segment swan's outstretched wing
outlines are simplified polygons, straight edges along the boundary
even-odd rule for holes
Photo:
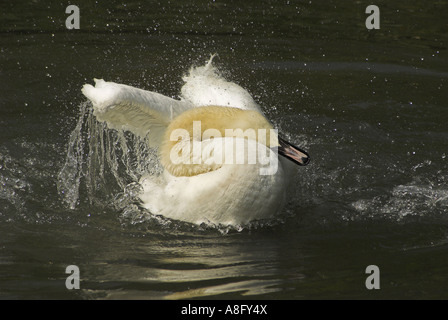
[[[191,68],[188,75],[184,76],[182,80],[186,81],[181,90],[181,98],[197,106],[206,106],[210,105],[232,107],[248,110],[255,110],[261,112],[260,108],[249,93],[249,92],[237,84],[226,80],[213,65],[212,61],[214,57],[213,55],[208,62],[203,66]]]
[[[83,86],[82,91],[85,96],[92,101],[95,115],[99,121],[106,122],[110,128],[128,130],[141,137],[147,137],[151,146],[158,146],[166,127],[172,119],[181,113],[191,108],[211,105],[231,107],[249,110],[258,110],[261,114],[261,109],[248,92],[240,86],[223,78],[212,64],[213,55],[210,60],[204,66],[192,68],[187,76],[183,78],[185,83],[181,90],[181,100],[176,100],[157,93],[143,90],[126,85],[95,79],[95,87],[89,84]]]
[[[158,146],[164,131],[166,127],[173,118],[184,111],[194,106],[189,102],[176,100],[157,93],[143,90],[126,85],[95,79],[95,87],[89,84],[85,84],[82,89],[82,93],[93,103],[94,113],[98,120],[106,122],[110,128],[128,130],[141,137],[147,137],[151,146]]]

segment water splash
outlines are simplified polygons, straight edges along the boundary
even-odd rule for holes
[[[86,102],[80,105],[80,116],[76,126],[72,132],[69,139],[67,152],[66,161],[64,166],[58,175],[58,182],[57,184],[58,192],[63,195],[63,199],[71,209],[74,209],[78,200],[79,194],[79,188],[81,176],[81,168],[83,160],[82,152],[84,148],[82,136],[82,127],[85,120],[84,119],[88,111]]]
[[[389,195],[377,196],[372,199],[361,199],[354,202],[351,205],[355,210],[365,216],[373,218],[377,217],[392,219],[396,221],[401,221],[406,218],[419,217],[425,216],[428,218],[431,216],[436,217],[438,216],[445,217],[448,207],[448,190],[443,188],[434,188],[430,185],[422,185],[415,182],[405,185],[399,185],[394,187],[391,191]]]
[[[121,208],[130,203],[129,198],[136,198],[135,187],[138,183],[139,177],[148,172],[154,174],[160,171],[155,149],[150,148],[146,140],[121,130],[109,129],[106,124],[98,122],[93,114],[93,110],[89,101],[81,104],[77,125],[71,133],[69,138],[65,163],[58,175],[57,187],[58,191],[66,205],[71,209],[75,209],[83,197],[80,193],[84,192],[90,204],[96,204],[102,206],[112,205]]]

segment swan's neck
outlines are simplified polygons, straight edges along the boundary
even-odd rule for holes
[[[203,151],[207,146],[211,148],[211,144],[206,145],[212,138],[231,137],[255,140],[268,147],[274,146],[278,143],[271,124],[259,112],[250,110],[244,110],[235,108],[216,106],[203,107],[195,108],[183,113],[174,119],[167,128],[160,150],[160,156],[162,164],[168,172],[175,176],[191,176],[219,169],[223,163],[217,163],[210,158],[201,156]]]

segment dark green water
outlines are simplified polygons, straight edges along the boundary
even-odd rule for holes
[[[376,1],[381,11],[380,30],[365,29],[365,9],[371,2],[329,1],[232,1],[152,2],[78,1],[81,15],[81,30],[65,29],[65,3],[54,1],[13,1],[0,3],[0,299],[179,299],[183,298],[246,299],[448,299],[448,285],[448,1]],[[297,172],[290,203],[278,221],[237,231],[189,225],[146,216],[123,196],[123,188],[110,177],[98,180],[88,162],[94,129],[113,140],[114,134],[96,125],[83,107],[82,85],[99,77],[176,97],[189,66],[204,63],[212,53],[218,53],[217,64],[226,77],[247,89],[284,134],[309,151],[313,163]],[[73,156],[83,168],[79,173],[79,192],[72,210],[58,187],[60,171]],[[82,279],[79,291],[65,288],[65,266],[78,265]],[[377,265],[380,270],[380,290],[366,290],[366,266]],[[79,154],[68,153],[72,131],[80,136]],[[123,172],[124,184],[133,180]]]

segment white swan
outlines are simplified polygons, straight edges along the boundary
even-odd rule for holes
[[[128,130],[139,136],[147,138],[151,146],[158,147],[164,173],[159,176],[145,175],[140,180],[143,190],[140,196],[143,206],[154,214],[198,224],[205,223],[228,225],[243,225],[254,220],[271,218],[285,204],[288,181],[295,163],[305,166],[309,161],[308,154],[278,137],[275,131],[249,93],[241,87],[222,78],[212,64],[213,56],[206,65],[190,69],[189,75],[184,77],[185,83],[181,91],[181,100],[177,100],[155,93],[120,84],[95,79],[95,87],[88,84],[83,86],[82,92],[92,102],[97,120],[106,122],[110,128]],[[277,158],[277,152],[283,156]]]

